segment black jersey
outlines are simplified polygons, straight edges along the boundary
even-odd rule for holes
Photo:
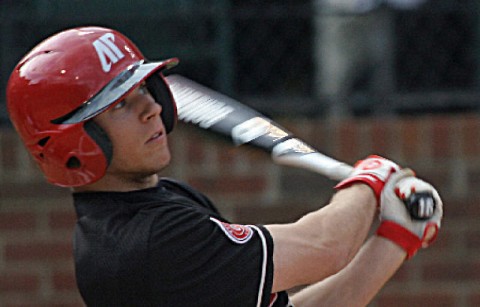
[[[74,240],[76,276],[80,293],[88,306],[230,306],[288,306],[288,296],[285,292],[271,294],[273,275],[273,241],[268,231],[260,225],[232,225],[220,215],[209,199],[189,186],[162,178],[157,187],[131,192],[108,192],[74,193],[74,202],[78,217]]]

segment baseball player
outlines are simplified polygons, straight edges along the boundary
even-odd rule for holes
[[[50,183],[71,188],[78,219],[74,235],[74,252],[77,284],[82,297],[89,306],[365,306],[405,260],[413,256],[419,248],[428,246],[435,239],[442,217],[442,201],[433,187],[391,161],[377,156],[370,156],[357,165],[350,177],[337,185],[337,190],[329,204],[289,224],[275,225],[237,225],[225,219],[205,195],[186,184],[172,179],[160,177],[161,171],[168,166],[171,156],[167,137],[176,123],[176,107],[162,72],[178,62],[175,58],[157,62],[147,60],[129,39],[115,30],[99,27],[82,27],[62,31],[38,44],[15,67],[7,86],[7,105],[11,120],[28,150]],[[433,217],[423,221],[412,221],[401,199],[418,190],[433,193],[437,205]],[[367,239],[373,220],[378,217],[381,222],[374,235]],[[310,285],[289,298],[287,291],[295,287]]]

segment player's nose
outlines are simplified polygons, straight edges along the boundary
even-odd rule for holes
[[[149,96],[150,97],[144,97],[144,98],[141,104],[141,108],[140,119],[144,122],[156,117],[159,117],[162,111],[162,107],[158,102],[157,103],[153,97]]]

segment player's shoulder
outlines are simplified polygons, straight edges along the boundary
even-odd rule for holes
[[[158,185],[166,188],[171,190],[190,191],[196,191],[193,187],[184,182],[168,177],[161,177],[159,181]]]
[[[161,186],[169,191],[179,195],[183,196],[192,200],[206,208],[215,212],[215,213],[219,213],[218,212],[215,206],[208,197],[190,185],[184,182],[171,178],[166,177],[162,177],[159,182],[159,186]]]

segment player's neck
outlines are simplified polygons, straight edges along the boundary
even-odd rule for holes
[[[145,176],[137,177],[117,176],[111,175],[107,173],[106,175],[96,182],[84,186],[78,187],[73,188],[73,192],[91,192],[98,191],[125,192],[144,189],[156,186],[160,177],[156,174]]]

